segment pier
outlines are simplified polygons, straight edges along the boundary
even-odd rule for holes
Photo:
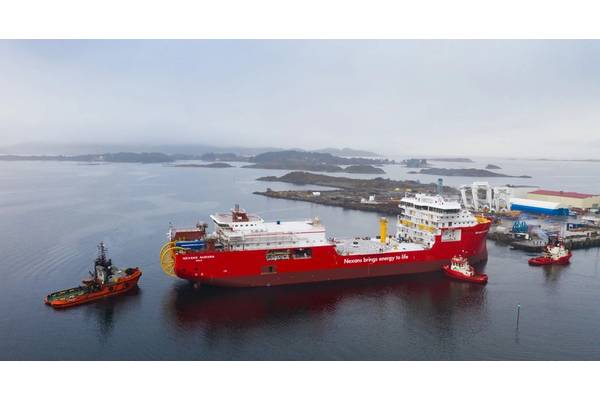
[[[488,235],[488,239],[496,242],[505,244],[510,246],[514,249],[529,252],[539,252],[543,250],[547,242],[539,238],[529,239],[522,239],[516,238],[514,234],[510,232],[500,232],[492,228]],[[596,247],[600,247],[600,231],[591,229],[583,235],[573,235],[570,237],[566,236],[563,240],[565,247],[572,250],[577,249],[583,249]]]

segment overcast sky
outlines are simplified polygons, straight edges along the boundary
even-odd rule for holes
[[[0,134],[3,144],[30,142],[117,143],[195,143],[221,145],[300,147],[352,147],[396,155],[470,155],[535,157],[598,157],[600,148],[600,41],[26,41],[0,41]]]

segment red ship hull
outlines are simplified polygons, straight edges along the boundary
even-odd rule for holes
[[[208,285],[236,287],[249,287],[266,286],[389,276],[394,275],[424,273],[437,271],[456,254],[463,254],[472,264],[487,260],[486,238],[490,223],[486,222],[462,229],[461,240],[444,242],[439,235],[431,249],[363,254],[340,255],[333,244],[312,247],[312,257],[305,259],[293,259],[270,261],[266,259],[267,250],[215,251],[192,252],[175,254],[174,273],[180,278]]]

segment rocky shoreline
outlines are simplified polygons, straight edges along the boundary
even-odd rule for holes
[[[520,250],[532,253],[542,252],[547,242],[540,240],[516,240],[510,233],[492,232],[494,231],[488,233],[488,239],[511,247],[516,250]],[[562,239],[566,248],[571,250],[578,249],[583,249],[587,248],[600,247],[600,236],[593,236],[589,237],[575,237]]]
[[[257,191],[253,194],[274,198],[289,200],[309,202],[328,206],[341,207],[345,209],[373,212],[394,216],[398,214],[398,202],[389,202],[373,204],[367,203],[361,203],[360,199],[360,195],[354,195],[343,190],[321,191],[318,196],[315,196],[313,191],[278,191],[268,190],[263,192]]]
[[[401,181],[381,178],[363,179],[330,176],[305,172],[292,172],[279,177],[273,176],[261,177],[256,180],[268,182],[283,182],[301,185],[310,185],[337,188],[333,190],[327,189],[322,191],[306,190],[292,190],[276,191],[269,188],[265,191],[258,191],[253,194],[275,198],[308,202],[357,210],[374,212],[397,216],[400,199],[405,196],[406,192],[435,193],[437,189],[437,184],[423,184],[413,180]],[[459,191],[451,187],[443,186],[443,195],[457,196]]]
[[[532,178],[528,175],[523,175],[517,176],[498,173],[490,171],[485,169],[465,168],[424,168],[417,172],[415,171],[408,173],[415,174],[421,174],[443,176],[450,176],[473,177],[500,177],[523,178]]]

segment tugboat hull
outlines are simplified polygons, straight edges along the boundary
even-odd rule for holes
[[[485,284],[487,283],[488,279],[487,275],[483,274],[476,274],[472,276],[468,276],[456,271],[452,270],[449,265],[443,265],[442,270],[445,274],[447,276],[454,279],[470,282],[472,283]]]
[[[528,263],[532,266],[556,265],[566,265],[570,263],[570,259],[572,255],[571,253],[557,259],[556,260],[550,257],[536,257],[529,259]]]

